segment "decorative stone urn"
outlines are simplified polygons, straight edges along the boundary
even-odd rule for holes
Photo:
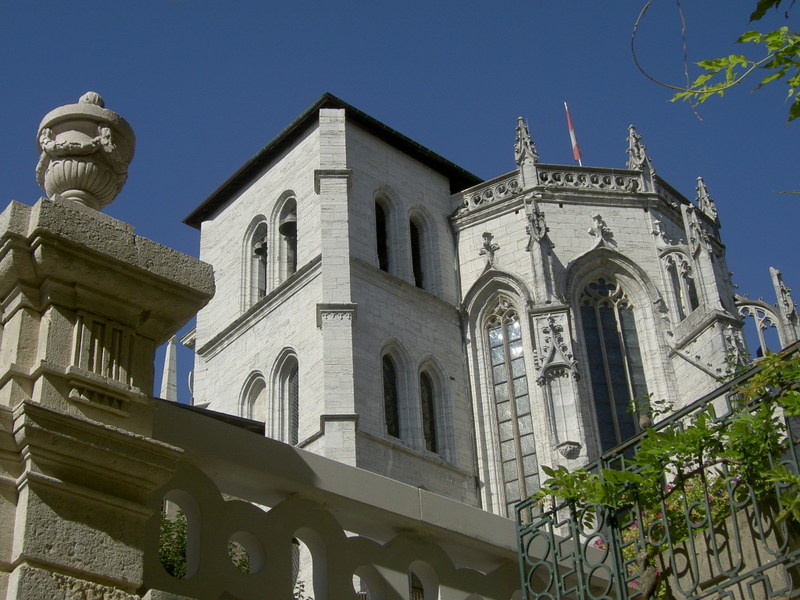
[[[127,168],[133,157],[135,144],[135,136],[129,124],[118,114],[105,108],[103,98],[95,92],[86,92],[76,104],[69,104],[55,109],[46,115],[39,126],[37,141],[40,157],[36,170],[37,181],[50,199],[67,199],[98,210],[110,204],[119,193],[127,178]]]

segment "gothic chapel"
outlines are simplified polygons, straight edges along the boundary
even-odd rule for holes
[[[576,167],[541,163],[524,121],[516,123],[515,171],[484,181],[335,97],[326,93],[189,215],[185,222],[201,230],[200,258],[214,266],[217,291],[183,342],[195,348],[194,404],[263,423],[266,435],[311,451],[503,515],[539,487],[541,465],[577,467],[650,425],[652,401],[665,400],[679,407],[714,389],[737,361],[745,360],[743,319],[753,318],[762,352],[772,331],[785,347],[800,334],[795,307],[778,271],[772,270],[778,305],[736,296],[727,266],[717,210],[702,179],[698,178],[696,201],[688,200],[658,176],[633,125],[629,128],[627,168]]]

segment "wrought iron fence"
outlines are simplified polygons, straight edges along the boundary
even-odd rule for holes
[[[549,498],[523,501],[516,508],[521,576],[525,600],[645,599],[651,598],[751,600],[800,598],[800,533],[795,522],[777,518],[783,509],[781,484],[757,485],[741,476],[741,470],[723,461],[710,461],[669,467],[654,495],[645,498],[636,490],[630,496],[635,499],[616,509]],[[713,425],[727,424],[742,407],[738,389],[757,368],[656,424],[650,431],[682,431],[702,414],[708,414]],[[606,454],[585,469],[595,474],[607,469],[635,473],[640,467],[632,460],[648,432],[642,433]],[[785,418],[779,411],[773,417],[786,428],[780,440],[781,453],[769,458],[769,469],[784,465],[791,473],[799,474],[797,438],[800,430],[796,419]],[[762,403],[756,402],[744,408],[753,414]]]

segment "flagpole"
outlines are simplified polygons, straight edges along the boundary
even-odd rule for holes
[[[568,106],[566,101],[564,101],[564,105],[565,109],[567,122],[569,133],[573,154],[574,159],[578,162],[579,166],[582,166],[581,153],[577,141]]]

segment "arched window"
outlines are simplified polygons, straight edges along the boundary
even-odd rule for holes
[[[422,224],[415,218],[410,221],[410,236],[412,259],[412,268],[414,283],[419,288],[426,289],[429,283],[428,279],[430,274],[426,272],[425,264],[424,264],[427,253],[427,249],[425,248]]]
[[[697,292],[690,264],[687,258],[681,254],[677,253],[670,253],[664,259],[672,290],[678,318],[682,320],[699,306]]]
[[[522,329],[518,313],[508,298],[499,296],[485,323],[485,332],[489,353],[502,468],[502,477],[508,516],[513,515],[514,504],[527,497],[539,487],[538,468],[522,339]]]
[[[297,445],[299,441],[300,408],[299,397],[299,365],[295,355],[291,354],[284,358],[279,368],[277,381],[281,427],[280,438],[292,445]]]
[[[389,242],[388,231],[389,225],[386,211],[380,201],[375,201],[375,219],[376,241],[376,248],[379,268],[385,272],[389,272]]]
[[[778,328],[775,324],[780,322],[771,309],[754,303],[738,305],[739,313],[744,323],[743,331],[745,335],[747,343],[750,348],[755,347],[755,358],[759,358],[770,352],[776,352],[782,349]]]
[[[425,595],[424,588],[420,580],[415,573],[411,572],[409,574],[409,596],[410,600],[425,600]]]
[[[384,415],[386,431],[388,435],[396,438],[400,437],[399,405],[398,398],[398,391],[397,370],[394,362],[390,356],[384,355],[382,359],[383,388],[384,410]]]
[[[289,197],[284,203],[279,214],[278,231],[280,238],[280,249],[278,259],[278,271],[281,282],[285,280],[297,271],[297,243],[298,239],[297,228],[297,204],[295,198]]]
[[[427,372],[423,371],[420,375],[420,396],[422,419],[423,437],[426,450],[436,453],[439,452],[437,438],[437,432],[436,401],[435,390],[432,378]]]
[[[616,281],[600,278],[585,287],[580,300],[580,311],[602,450],[606,452],[638,432],[632,408],[634,400],[638,402],[646,398],[648,393],[632,303]]]
[[[247,304],[246,308],[257,302],[267,294],[267,278],[268,256],[269,252],[267,235],[268,230],[266,221],[260,221],[251,227],[251,232],[245,244],[245,261],[247,265],[245,277]]]
[[[259,373],[254,373],[248,379],[243,389],[240,401],[240,416],[250,419],[264,420],[266,397],[266,383],[263,377]]]

